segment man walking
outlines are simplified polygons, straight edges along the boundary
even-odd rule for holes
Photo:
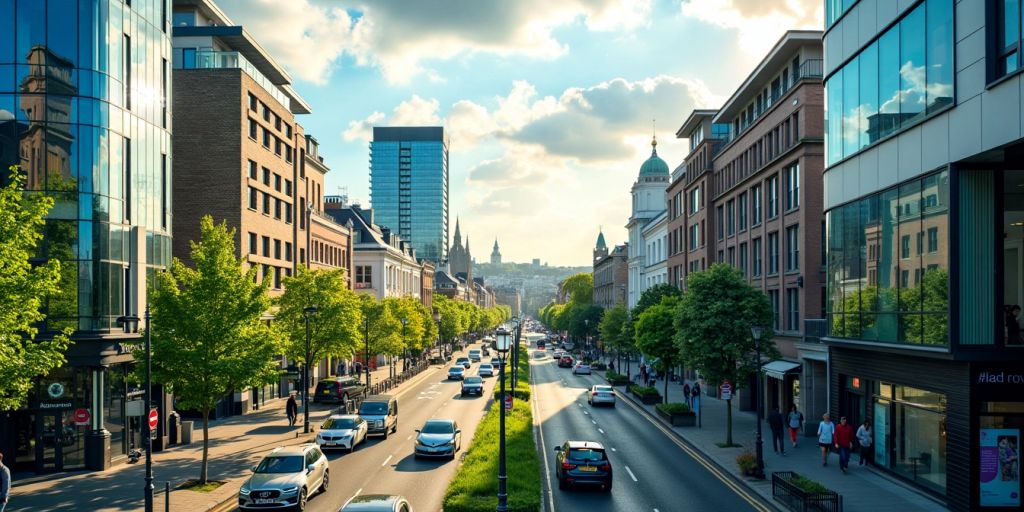
[[[778,407],[773,407],[767,418],[772,434],[772,439],[773,449],[775,453],[780,453],[785,456],[784,435],[784,419],[780,412]]]
[[[288,399],[286,403],[286,412],[289,423],[289,426],[294,426],[297,418],[298,413],[298,409],[296,400],[294,394],[290,394]]]
[[[684,383],[682,387],[686,405],[692,409],[691,390],[689,383],[686,383],[684,379]]]
[[[855,435],[852,426],[848,425],[846,416],[840,418],[840,424],[835,429],[835,446],[839,452],[839,460],[840,468],[845,475],[847,471],[854,439]]]
[[[3,454],[0,452],[0,512],[4,511],[8,502],[8,500],[11,484],[11,476],[9,468],[3,464]]]

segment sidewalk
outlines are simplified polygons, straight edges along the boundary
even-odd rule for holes
[[[253,413],[210,422],[209,465],[209,479],[227,482],[213,492],[204,493],[174,488],[199,475],[203,437],[201,421],[196,423],[193,441],[190,445],[177,445],[153,455],[155,495],[154,510],[165,510],[164,488],[167,481],[171,487],[171,510],[187,510],[191,512],[202,512],[219,509],[226,502],[232,505],[241,485],[248,476],[251,468],[273,447],[312,441],[313,433],[302,435],[303,408],[300,401],[299,418],[295,427],[289,427],[284,410],[286,399],[279,399],[268,403]],[[120,464],[107,471],[62,473],[15,482],[6,511],[131,511],[143,509],[145,458],[134,464]],[[316,428],[333,407],[310,403],[310,426]],[[371,373],[371,383],[380,382],[388,377],[389,367],[383,367]],[[417,376],[411,382],[418,382]]]
[[[798,448],[793,448],[787,433],[785,439],[786,447],[785,456],[773,453],[770,429],[766,422],[762,423],[766,480],[757,480],[742,476],[735,461],[736,456],[747,449],[755,453],[756,415],[752,412],[742,412],[733,404],[733,443],[742,444],[742,448],[719,448],[716,443],[724,443],[726,435],[726,401],[705,396],[700,401],[702,427],[673,427],[657,416],[653,405],[643,405],[622,388],[618,388],[620,397],[647,411],[668,428],[727,471],[731,473],[766,500],[782,510],[781,502],[773,501],[770,474],[775,471],[793,471],[818,482],[842,495],[844,510],[849,512],[885,510],[898,510],[902,512],[943,510],[943,506],[938,502],[879,470],[857,465],[858,455],[853,455],[848,473],[844,474],[839,470],[837,453],[830,454],[828,467],[822,467],[820,451],[814,437],[798,437]],[[681,382],[669,382],[669,402],[685,402]],[[656,386],[660,394],[664,392],[664,380],[659,380]]]

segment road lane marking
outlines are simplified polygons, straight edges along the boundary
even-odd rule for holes
[[[615,449],[617,448],[612,447],[611,450],[614,452],[618,451]]]
[[[626,471],[634,482],[638,482],[638,480],[634,474],[629,467],[630,466],[625,466]]]
[[[412,435],[409,435],[406,439],[406,440],[410,440],[412,439]]]
[[[360,488],[343,504],[342,509],[346,507],[350,502],[362,492],[362,488]]]
[[[601,434],[605,434],[605,431],[602,430],[604,429],[598,428],[598,430]]]
[[[598,423],[594,420],[591,420],[594,425],[595,425]]]
[[[590,414],[589,411],[584,410],[583,412],[585,415],[589,415]],[[582,408],[582,405],[581,406]]]
[[[382,467],[386,466],[388,462],[392,459],[393,455],[389,455],[381,465]]]

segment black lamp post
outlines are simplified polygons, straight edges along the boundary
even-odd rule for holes
[[[403,372],[405,369],[405,365],[407,360],[406,345],[406,329],[409,319],[404,317],[401,319],[402,327],[403,359]],[[395,372],[393,364],[392,366],[393,368],[392,373],[392,377],[394,377]]]
[[[152,404],[152,384],[151,375],[152,371],[151,362],[152,357],[151,346],[151,316],[148,304],[144,313],[146,335],[144,348],[146,360],[144,399],[145,406],[144,411],[145,417],[139,419],[142,424],[146,454],[144,497],[145,512],[150,512],[154,511],[154,480],[152,466],[152,433],[150,428],[148,415]],[[125,332],[130,333],[137,332],[140,318],[136,315],[125,315],[116,320],[123,325]]]
[[[761,357],[761,340],[763,329],[761,325],[752,325],[751,331],[755,344],[756,355],[755,368],[755,387],[754,389],[756,401],[757,428],[756,433],[756,458],[757,465],[755,477],[761,479],[765,479],[763,452],[762,423]]]
[[[434,321],[437,325],[438,332],[438,336],[436,342],[437,347],[438,351],[438,358],[441,358],[441,316],[439,312],[435,309],[432,316]]]
[[[310,383],[310,374],[309,370],[312,360],[310,341],[310,317],[317,313],[317,307],[315,306],[309,306],[303,309],[306,333],[305,344],[305,360],[302,386],[304,415],[303,432],[308,434],[309,430],[309,398],[308,394]]]
[[[494,347],[501,362],[499,370],[500,391],[499,438],[498,499],[497,512],[504,512],[508,511],[507,500],[506,448],[505,433],[505,403],[506,397],[505,374],[505,362],[508,358],[507,354],[511,343],[511,335],[504,327],[499,327],[495,334]]]
[[[518,349],[520,341],[521,323],[519,317],[512,317],[513,333],[512,369],[512,389],[515,390],[517,386],[518,366]]]
[[[369,339],[368,335],[369,323],[369,316],[364,317],[364,342],[365,346],[364,353],[365,380],[366,384],[366,392],[369,393],[370,384],[370,380],[369,347]]]

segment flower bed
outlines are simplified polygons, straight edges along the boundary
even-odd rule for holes
[[[628,384],[628,378],[624,375],[608,370],[605,374],[606,379],[610,385],[615,386],[619,386]]]

